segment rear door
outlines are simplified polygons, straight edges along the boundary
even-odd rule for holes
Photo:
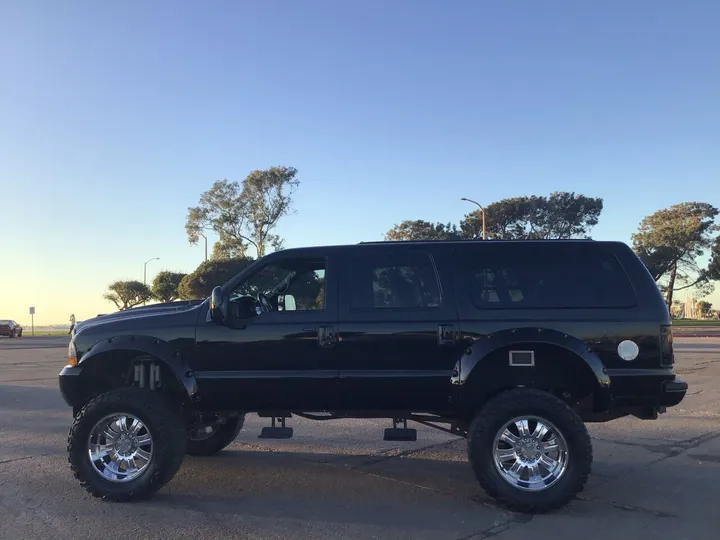
[[[341,258],[338,359],[340,364],[339,401],[343,409],[400,411],[405,410],[447,410],[451,391],[450,377],[459,353],[457,314],[452,290],[444,277],[445,269],[436,264],[436,258],[427,246],[417,244],[407,246],[389,245],[361,246],[345,251]]]

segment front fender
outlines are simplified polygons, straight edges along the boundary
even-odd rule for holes
[[[160,362],[164,363],[175,376],[184,389],[191,400],[196,400],[198,393],[197,380],[194,373],[180,351],[167,342],[150,336],[138,335],[123,335],[102,340],[91,347],[82,356],[78,365],[79,370],[102,355],[115,351],[121,351],[125,353],[135,353],[139,356],[151,356],[157,358]]]
[[[510,374],[505,378],[509,380],[528,380],[527,374],[532,373],[533,367],[509,367],[509,361],[505,359],[503,367],[489,361],[502,349],[511,347],[523,350],[533,350],[533,347],[559,347],[579,358],[592,372],[596,386],[596,403],[601,409],[609,403],[611,398],[610,389],[611,381],[606,369],[599,356],[590,349],[580,339],[555,330],[535,327],[521,327],[523,328],[508,329],[482,337],[470,345],[456,364],[451,379],[452,384],[460,386],[467,385],[472,379],[483,378],[482,386],[488,391],[494,391],[493,386],[505,383],[502,377],[498,377],[498,369]]]

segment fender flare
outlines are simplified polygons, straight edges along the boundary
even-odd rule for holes
[[[181,352],[173,347],[170,343],[150,336],[140,335],[122,335],[105,339],[93,345],[82,357],[77,365],[81,369],[85,363],[103,354],[113,351],[136,352],[138,356],[150,355],[156,358],[165,365],[173,373],[177,380],[185,390],[189,399],[195,402],[198,398],[198,386],[195,374]]]
[[[611,381],[606,368],[598,355],[587,347],[580,339],[570,335],[556,330],[537,327],[523,327],[519,328],[508,329],[487,335],[479,339],[466,348],[463,355],[456,363],[450,380],[453,385],[463,385],[467,382],[473,371],[483,369],[482,360],[498,350],[506,346],[536,344],[553,345],[566,349],[582,359],[591,370],[596,382],[601,404],[607,404],[611,399],[610,389]]]

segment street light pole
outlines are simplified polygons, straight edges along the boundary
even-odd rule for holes
[[[150,259],[144,263],[144,267],[143,284],[146,285],[146,268],[148,263],[154,260],[159,260],[159,257],[155,257]],[[146,305],[146,303],[144,300],[143,305]]]
[[[482,222],[482,239],[484,240],[488,239],[486,237],[485,214],[485,209],[477,202],[473,200],[466,198],[461,198],[461,200],[465,201],[470,202],[478,206],[481,212]]]
[[[159,257],[155,257],[150,259],[144,263],[144,273],[143,284],[146,284],[146,268],[148,263],[154,260],[159,260]]]
[[[197,233],[198,235],[203,237],[204,238],[205,256],[205,261],[209,260],[208,259],[207,252],[207,236],[202,233]]]

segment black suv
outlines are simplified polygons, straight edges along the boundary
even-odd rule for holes
[[[59,375],[59,387],[74,413],[68,448],[71,468],[82,485],[94,496],[121,501],[149,496],[174,477],[185,454],[212,455],[233,442],[249,412],[269,419],[259,437],[288,439],[294,432],[285,422],[294,415],[317,420],[344,418],[389,418],[392,426],[384,431],[385,440],[416,440],[416,430],[406,426],[409,420],[467,438],[468,457],[480,486],[504,505],[521,511],[539,512],[562,506],[582,490],[591,470],[592,446],[584,422],[606,421],[629,415],[649,420],[684,399],[688,384],[676,379],[669,312],[651,275],[627,245],[613,241],[540,241],[383,242],[283,250],[256,261],[201,302],[134,309],[84,322],[71,339],[68,364]]]

